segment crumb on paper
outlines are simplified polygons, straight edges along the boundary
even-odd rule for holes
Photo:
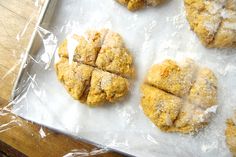
[[[42,138],[46,137],[46,135],[42,127],[41,127],[39,131],[39,133],[41,137]]]
[[[147,5],[148,6],[152,6],[154,7],[158,5],[164,1],[165,0],[115,0],[122,5],[126,6],[128,10],[133,11],[135,11],[143,8]]]

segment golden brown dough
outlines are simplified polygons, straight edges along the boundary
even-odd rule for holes
[[[197,131],[208,123],[211,114],[208,110],[212,107],[212,111],[216,107],[217,101],[217,80],[213,72],[206,68],[202,68],[196,65],[194,61],[190,59],[186,59],[183,63],[177,63],[172,60],[164,60],[162,64],[157,64],[151,67],[146,76],[144,83],[141,88],[142,97],[141,98],[141,104],[144,112],[147,117],[158,127],[162,130],[168,132],[175,132],[188,133]]]
[[[117,33],[112,32],[108,32],[106,36],[103,44],[99,54],[98,55],[96,62],[96,66],[101,69],[126,77],[133,77],[134,73],[134,67],[132,66],[133,64],[132,57],[127,49],[125,48],[122,37]]]
[[[166,131],[167,131],[171,128],[174,123],[175,119],[176,119],[183,104],[182,100],[179,98],[173,95],[167,93],[159,89],[146,84],[145,84],[141,86],[142,97],[141,102],[144,112],[151,120],[154,124],[158,126],[161,130]]]
[[[66,38],[61,44],[59,48],[58,49],[58,53],[60,57],[68,57],[67,43],[67,42]]]
[[[146,5],[151,6],[156,6],[158,5],[163,1],[165,0],[118,0],[116,1],[123,5],[127,7],[130,11],[134,11],[142,8]]]
[[[83,37],[79,37],[78,42],[78,44],[75,50],[74,58],[73,59],[78,62],[83,62],[85,64],[93,66],[95,65],[95,62],[98,52],[95,45],[91,42],[90,42],[86,39]]]
[[[210,69],[204,68],[198,71],[195,82],[192,87],[190,91],[188,98],[190,102],[198,105],[205,109],[206,108],[208,108],[216,104],[217,98],[217,80],[214,74]]]
[[[114,102],[121,98],[122,97],[127,94],[129,88],[129,84],[128,80],[124,78],[117,75],[106,72],[97,69],[93,71],[93,72],[91,80],[91,84],[87,99],[87,104],[92,105],[90,106],[99,105],[107,101],[110,102]]]
[[[55,67],[57,74],[58,78],[64,85],[67,90],[73,98],[79,100],[82,95],[83,95],[84,91],[90,83],[90,79],[92,72],[94,68],[93,67],[82,64],[76,63],[78,62],[73,62],[70,64],[69,65],[69,60],[66,58],[61,58],[61,60],[57,63],[56,63]]]
[[[58,78],[62,83],[73,98],[87,104],[91,106],[96,106],[104,104],[107,102],[113,103],[126,95],[128,91],[129,87],[129,82],[127,78],[133,77],[134,73],[133,60],[127,49],[125,47],[122,37],[117,33],[112,32],[107,29],[103,29],[98,31],[94,30],[87,31],[84,36],[73,35],[72,37],[65,40],[61,44],[58,49],[58,53],[61,58],[59,62],[55,64],[55,67]],[[73,42],[74,46],[69,46],[70,42]],[[74,48],[74,50],[70,49]]]
[[[146,82],[161,89],[178,96],[185,96],[188,92],[191,86],[192,82],[196,67],[192,60],[187,60],[183,66],[179,65],[174,61],[170,60],[166,60],[161,64],[157,64],[151,67],[146,76],[146,78],[145,82]]]
[[[85,35],[88,41],[92,43],[92,46],[93,44],[97,52],[99,52],[102,46],[106,36],[109,31],[108,29],[102,29],[98,31],[96,30],[91,30],[87,31]]]
[[[236,157],[236,112],[234,116],[232,119],[228,119],[226,122],[226,131],[225,129],[226,142],[228,146],[234,157]]]
[[[235,0],[185,0],[185,4],[187,16],[188,21],[189,21],[191,28],[197,35],[203,44],[207,47],[223,48],[230,47],[236,47],[236,5]]]

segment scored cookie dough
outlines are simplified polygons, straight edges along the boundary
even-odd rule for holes
[[[125,6],[131,11],[134,11],[142,8],[147,5],[150,6],[154,6],[154,7],[158,5],[165,0],[116,0],[116,1]]]
[[[154,65],[151,67],[147,74],[144,82],[141,86],[141,105],[143,109],[144,113],[153,123],[163,131],[168,132],[178,132],[185,133],[196,132],[203,127],[208,124],[210,118],[212,113],[216,110],[217,104],[217,79],[212,71],[206,68],[199,67],[194,61],[190,59],[186,59],[184,62],[178,63],[172,60],[165,60],[163,63]]]
[[[232,116],[232,118],[227,120],[226,123],[226,131],[225,129],[226,142],[228,146],[234,157],[236,157],[236,111],[233,118]]]
[[[186,10],[187,18],[190,24],[191,29],[195,32],[201,41],[206,47],[215,48],[235,48],[236,46],[236,0],[184,0],[185,2],[185,6]]]
[[[60,81],[64,86],[68,92],[73,98],[89,105],[90,106],[96,106],[104,104],[107,102],[116,102],[127,94],[130,86],[129,79],[132,79],[134,77],[134,73],[133,60],[131,55],[128,50],[125,46],[122,37],[117,33],[111,31],[107,29],[102,29],[97,31],[93,30],[87,31],[84,36],[74,35],[69,38],[65,39],[60,45],[58,49],[58,53],[60,58],[58,62],[55,64],[55,68],[57,76]]]

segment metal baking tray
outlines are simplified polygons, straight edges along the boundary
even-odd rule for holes
[[[14,84],[13,89],[11,96],[11,101],[15,100],[16,97],[19,96],[20,93],[22,93],[23,86],[26,86],[25,81],[24,81],[28,76],[26,72],[28,70],[29,70],[32,64],[33,63],[28,62],[29,55],[33,57],[35,57],[36,56],[39,49],[42,44],[42,41],[40,36],[38,33],[36,28],[38,27],[42,27],[46,29],[49,27],[51,18],[52,18],[57,2],[57,0],[46,0],[43,6],[37,22],[35,28],[33,32],[27,48],[22,61],[18,75]]]
[[[43,7],[36,27],[38,27],[33,34],[23,60],[19,74],[12,93],[13,113],[16,106],[17,111],[17,115],[21,115],[26,118],[53,128],[54,123],[60,121],[59,127],[55,127],[57,131],[66,134],[70,133],[73,137],[107,150],[107,147],[103,147],[94,143],[99,143],[127,153],[134,154],[141,156],[168,156],[182,156],[186,153],[186,156],[204,156],[222,156],[229,153],[224,141],[223,128],[225,121],[230,115],[235,99],[231,93],[235,93],[233,82],[236,78],[235,65],[235,53],[229,53],[231,50],[208,49],[202,46],[196,35],[192,32],[186,19],[184,5],[182,0],[170,1],[156,9],[152,8],[133,13],[129,12],[123,7],[119,5],[113,0],[105,0],[101,3],[94,0],[86,0],[82,1],[70,0],[45,0],[45,4]],[[99,109],[107,111],[108,118],[100,112],[99,116],[88,116],[87,120],[80,119],[79,113],[83,114],[83,110],[92,113],[87,115],[95,115],[97,109],[91,110],[85,106],[77,105],[77,101],[74,102],[66,93],[56,80],[56,76],[53,69],[48,68],[45,73],[44,68],[45,63],[39,56],[46,51],[43,47],[44,38],[41,37],[43,28],[57,34],[56,38],[61,40],[69,33],[75,33],[68,30],[72,25],[76,32],[89,28],[102,28],[107,27],[121,34],[135,58],[135,62],[138,64],[137,73],[138,76],[134,83],[135,85],[132,89],[131,95],[124,105],[118,105],[111,108]],[[147,70],[152,64],[160,62],[167,58],[179,61],[187,57],[196,60],[196,62],[213,70],[217,76],[219,83],[219,91],[224,94],[219,95],[220,106],[219,111],[212,120],[211,124],[196,136],[185,136],[177,134],[167,134],[157,129],[145,116],[142,111],[139,104],[139,86]],[[53,110],[46,113],[50,117],[57,119],[48,124],[41,116],[48,110]],[[34,99],[34,95],[38,98],[38,91],[44,90],[49,93],[40,95],[48,95],[40,99]],[[103,123],[94,126],[94,118],[98,119]],[[85,131],[97,127],[98,133]],[[26,101],[18,102],[25,98],[32,101],[28,105]],[[118,146],[114,146],[112,142],[118,140]],[[35,93],[30,90],[27,92],[29,88],[36,88]],[[124,129],[122,133],[116,132],[116,129]],[[36,64],[38,58],[44,64]],[[62,132],[58,130],[64,127],[68,127]],[[58,116],[65,117],[61,122]],[[111,117],[113,121],[107,123],[106,119],[110,120]],[[35,85],[33,80],[36,75],[40,76],[35,78]],[[67,126],[67,121],[72,122]],[[19,103],[21,108],[17,108]],[[30,114],[22,115],[27,112]],[[35,65],[39,66],[35,69]],[[228,101],[224,101],[226,97]],[[60,105],[60,101],[64,102]],[[108,132],[108,136],[104,138]],[[99,138],[92,137],[99,136]]]

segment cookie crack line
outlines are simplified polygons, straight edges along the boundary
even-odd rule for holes
[[[190,94],[186,94],[186,95],[181,97],[181,96],[176,95],[164,89],[158,87],[154,85],[147,82],[144,82],[144,84],[159,90],[165,93],[178,98],[181,99],[184,104],[188,103],[194,105],[195,105],[200,108],[203,109],[205,109],[200,106],[198,105],[200,104],[192,103],[186,98],[190,95],[191,88],[193,87],[194,83],[191,86],[188,92]],[[182,108],[183,110],[184,105],[183,104],[179,110],[178,114],[175,118],[175,119],[172,120],[172,124],[175,126],[176,125],[176,121],[180,119]],[[187,126],[188,124],[183,125],[185,126],[181,126],[182,128]],[[158,118],[162,115],[159,114],[157,118]],[[196,82],[196,79],[193,81]],[[176,128],[178,128],[177,125]]]
[[[99,53],[101,52],[102,46],[103,45],[107,35],[108,35],[108,30],[106,30],[105,34],[102,40],[101,45],[99,48],[98,53],[96,55],[95,62],[94,60],[95,64],[98,58]],[[94,65],[94,67],[95,67],[95,66]]]
[[[93,73],[95,69],[96,68],[94,68],[91,73],[91,75],[88,81],[88,85],[86,85],[84,90],[82,94],[79,99],[82,99],[82,102],[87,100],[89,91],[91,86],[91,82]]]
[[[114,73],[114,72],[103,69],[100,68],[94,65],[87,64],[83,62],[78,62],[80,61],[73,60],[74,62],[85,65],[91,67],[93,67],[95,71],[97,68],[97,70],[101,70],[103,72],[107,72],[114,75],[119,76],[126,79],[131,79],[127,76],[124,76],[117,73]]]
[[[220,29],[222,26],[224,21],[223,17],[220,17],[221,20],[217,28],[215,34],[214,32],[213,38],[211,42],[208,44],[212,46],[212,43],[214,45],[216,39],[215,39],[217,35],[218,34]]]
[[[191,91],[195,84],[197,80],[197,77],[199,73],[199,66],[196,71],[196,68],[193,74],[192,81],[190,82],[192,82],[188,91],[189,92],[187,92],[185,97],[189,96]]]
[[[55,66],[58,76],[58,78],[66,88],[71,96],[75,99],[87,104],[90,106],[96,106],[107,101],[112,103],[124,96],[127,92],[129,88],[129,80],[118,75],[87,65],[74,62],[70,65],[67,58],[62,57],[61,62],[57,63]],[[97,99],[99,100],[93,100],[93,94]]]
[[[152,87],[162,91],[168,94],[179,98],[182,99],[183,97],[176,95],[166,90],[156,86],[157,85],[154,85],[148,82],[144,82],[144,84],[145,84]]]
[[[211,45],[215,43],[215,39],[217,35],[219,32],[220,28],[221,28],[224,21],[224,19],[221,15],[220,20],[220,22],[215,32],[214,33],[213,38],[211,42],[209,42],[209,45]],[[225,9],[225,5],[226,5],[225,3],[222,7],[222,9]],[[207,10],[207,11],[209,14],[211,13]]]
[[[152,84],[147,81],[144,82],[144,84],[145,84],[160,90],[166,93],[179,98],[181,99],[185,99],[183,100],[187,99],[187,98],[190,94],[190,92],[196,82],[198,73],[199,73],[199,70],[195,70],[194,74],[193,72],[193,77],[191,82],[192,82],[190,87],[187,93],[183,96],[179,96],[173,93],[172,93],[169,91],[165,89],[161,88],[156,85]]]

